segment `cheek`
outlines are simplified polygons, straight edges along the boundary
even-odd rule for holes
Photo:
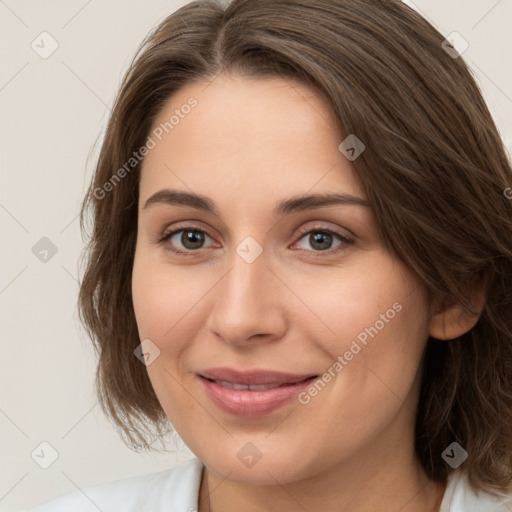
[[[137,248],[134,261],[132,280],[132,292],[134,309],[140,336],[152,338],[157,343],[165,337],[166,332],[172,329],[192,306],[194,295],[194,283],[186,281],[181,273],[169,266],[162,264],[152,252],[143,246]]]
[[[362,347],[370,347],[370,342],[381,347],[389,346],[398,348],[425,337],[427,333],[427,300],[426,293],[418,280],[399,262],[380,251],[373,251],[354,261],[347,261],[346,267],[317,270],[310,276],[300,272],[282,274],[284,281],[290,284],[290,288],[299,292],[294,295],[288,294],[289,299],[288,312],[292,318],[290,325],[300,326],[305,339],[314,340],[324,348],[334,359],[351,348],[352,343],[355,339]]]
[[[135,314],[140,340],[148,338],[160,349],[162,355],[166,356],[166,365],[170,365],[192,347],[193,338],[204,323],[208,301],[207,295],[218,280],[217,276],[206,267],[200,268],[194,265],[178,267],[164,263],[162,255],[143,247],[138,249],[135,256],[132,279],[132,294]]]
[[[402,403],[410,396],[418,371],[428,334],[427,299],[423,289],[406,274],[394,271],[390,266],[383,274],[371,276],[346,289],[346,295],[331,304],[325,303],[324,316],[336,334],[321,344],[332,359],[324,374],[333,393],[325,393],[325,401],[318,400],[313,407],[325,408],[325,413],[338,408],[342,403],[348,417],[353,418],[353,435],[356,436],[358,429],[364,430],[368,417],[362,412],[372,411],[372,420],[377,424],[386,424],[397,412]],[[341,416],[336,420],[343,424],[344,420]],[[411,410],[415,404],[411,401]]]
[[[334,390],[332,407],[337,403],[349,403],[357,395],[359,405],[379,406],[376,397],[389,398],[394,392],[404,398],[409,392],[416,375],[428,336],[427,297],[425,290],[412,274],[398,263],[388,258],[381,258],[377,264],[367,266],[365,272],[347,272],[343,275],[316,281],[315,286],[309,288],[306,301],[314,316],[309,311],[307,319],[294,319],[305,331],[305,339],[316,340],[316,349],[310,354],[318,360],[319,348],[323,348],[325,367],[323,376]]]
[[[177,426],[181,425],[182,419],[188,417],[189,412],[200,414],[200,410],[194,410],[198,406],[183,389],[182,381],[183,362],[190,347],[191,329],[198,324],[197,316],[200,312],[200,299],[205,293],[205,289],[200,280],[190,280],[191,272],[180,272],[163,263],[148,250],[143,247],[137,249],[134,262],[132,278],[132,297],[140,340],[149,339],[158,347],[159,355],[147,368],[148,375],[158,399],[171,422]]]

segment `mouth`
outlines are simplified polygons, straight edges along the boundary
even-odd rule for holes
[[[208,380],[226,388],[238,390],[246,390],[257,391],[261,390],[274,389],[278,387],[288,386],[292,384],[282,384],[276,385],[278,384],[256,385],[249,385],[232,382],[219,380],[207,379]]]
[[[315,374],[290,374],[266,370],[258,370],[247,372],[243,372],[228,368],[216,368],[201,371],[197,375],[208,398],[222,411],[239,416],[248,417],[256,417],[271,413],[295,397],[319,375]]]

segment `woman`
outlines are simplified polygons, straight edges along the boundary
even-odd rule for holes
[[[93,228],[80,295],[80,313],[99,352],[97,383],[102,405],[131,447],[145,448],[171,424],[197,458],[160,473],[98,485],[60,497],[32,510],[173,511],[296,511],[303,510],[435,512],[512,510],[512,376],[512,204],[506,192],[512,184],[512,170],[494,122],[470,73],[453,46],[415,11],[395,0],[235,0],[227,5],[206,0],[189,3],[165,20],[144,42],[123,82],[112,113],[93,180],[83,206],[82,221],[91,209]]]

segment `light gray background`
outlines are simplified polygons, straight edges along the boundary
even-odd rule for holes
[[[91,484],[163,470],[193,455],[181,444],[162,455],[129,451],[103,416],[93,392],[95,360],[92,348],[76,317],[78,259],[82,246],[78,220],[79,203],[85,191],[99,147],[93,145],[103,130],[117,89],[138,44],[151,28],[187,1],[30,1],[0,0],[0,169],[0,223],[3,235],[1,256],[0,297],[2,356],[0,362],[0,409],[1,455],[0,512],[32,506],[61,494]],[[508,25],[512,17],[512,0],[418,0],[407,2],[430,20],[445,36],[456,30],[470,45],[462,56],[472,68],[507,146],[512,149],[512,33]],[[45,440],[58,452],[58,459],[47,469],[40,468],[30,455]],[[30,46],[46,30],[60,45],[52,55],[43,60]],[[31,250],[42,237],[48,237],[59,251],[45,262],[40,261]]]

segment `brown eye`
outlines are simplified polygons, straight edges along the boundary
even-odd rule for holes
[[[331,254],[339,251],[345,249],[347,245],[352,245],[354,242],[342,234],[333,230],[325,228],[313,228],[301,233],[301,239],[295,244],[299,246],[299,249],[311,252]],[[304,240],[304,246],[300,246],[301,240]],[[337,238],[339,242],[333,246],[333,244]]]
[[[164,243],[170,250],[179,254],[186,254],[189,252],[195,252],[199,249],[203,249],[206,238],[210,238],[204,231],[190,227],[190,228],[181,229],[172,231],[161,238],[160,242]]]
[[[330,249],[333,243],[333,235],[329,233],[316,232],[308,234],[308,242],[314,250],[321,250],[319,251]]]

